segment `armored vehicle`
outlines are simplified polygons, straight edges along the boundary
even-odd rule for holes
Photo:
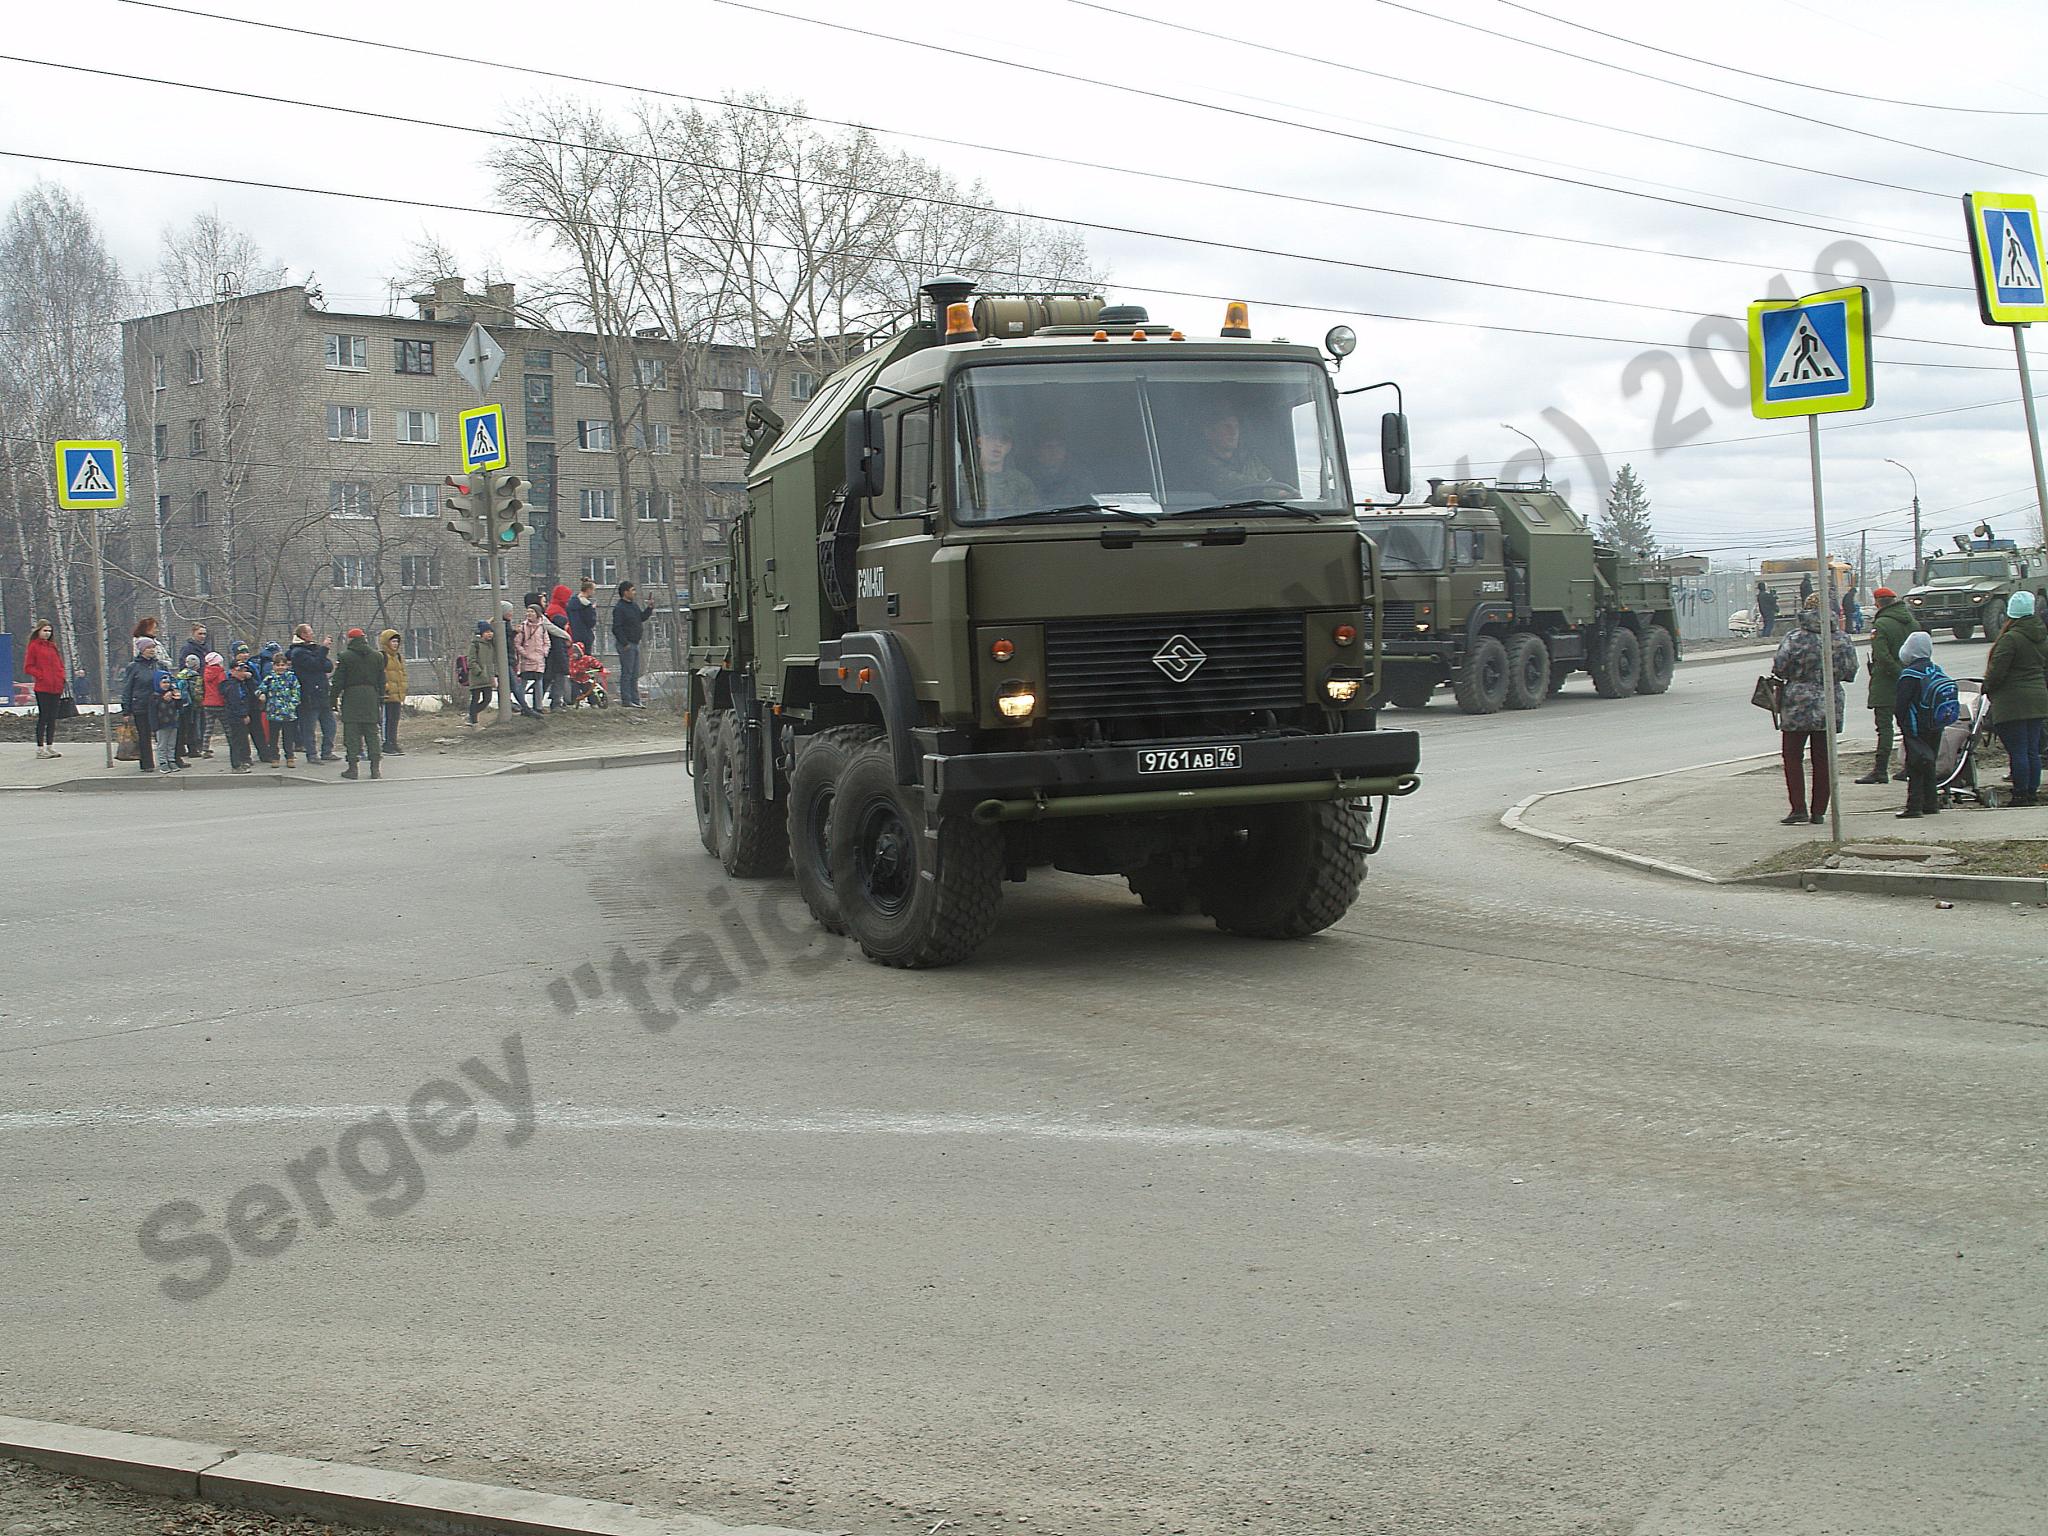
[[[2048,603],[2048,563],[2041,550],[2021,550],[2012,540],[1989,537],[1970,538],[1958,533],[1955,552],[1929,557],[1921,584],[1909,590],[1906,601],[1919,627],[1931,631],[1946,628],[1958,640],[1969,640],[1979,628],[1993,637],[2004,624],[2008,599],[2021,590],[2033,591],[2039,603]]]
[[[1461,710],[1474,715],[1538,707],[1582,667],[1604,698],[1666,691],[1680,650],[1669,580],[1597,541],[1585,522],[1547,483],[1517,484],[1432,479],[1425,509],[1367,514],[1362,523],[1380,551],[1386,699],[1406,709],[1424,706],[1439,683],[1449,683]]]
[[[1420,749],[1414,732],[1377,730],[1378,639],[1369,624],[1373,555],[1358,526],[1328,367],[1316,347],[1252,340],[1245,306],[1229,305],[1220,337],[1200,340],[1091,295],[976,296],[966,281],[935,280],[901,329],[833,374],[791,424],[757,404],[750,412],[749,506],[733,527],[723,599],[692,608],[689,753],[700,839],[734,877],[793,873],[813,916],[884,964],[924,968],[965,959],[994,928],[1002,885],[1040,867],[1123,877],[1148,908],[1203,912],[1234,934],[1300,938],[1336,922],[1353,901],[1394,797],[1414,789]],[[1383,473],[1406,481],[1405,423],[1383,421]]]

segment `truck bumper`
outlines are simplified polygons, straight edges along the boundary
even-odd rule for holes
[[[928,801],[941,813],[970,812],[983,821],[1117,814],[1142,814],[1410,793],[1418,782],[1419,738],[1413,731],[1364,731],[1336,735],[1239,738],[1240,766],[1230,769],[1160,774],[1139,771],[1140,750],[1221,745],[1218,741],[1163,741],[1093,748],[925,756],[922,770]]]

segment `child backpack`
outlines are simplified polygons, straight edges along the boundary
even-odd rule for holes
[[[1945,728],[1958,722],[1961,714],[1959,697],[1955,682],[1930,660],[1921,673],[1915,711],[1916,725],[1921,718],[1930,719],[1937,728]]]

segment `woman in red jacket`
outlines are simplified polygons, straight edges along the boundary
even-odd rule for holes
[[[61,756],[54,746],[59,704],[66,690],[66,671],[53,639],[53,627],[49,621],[38,621],[33,628],[24,654],[23,671],[32,682],[37,705],[36,742],[38,758],[53,758]]]

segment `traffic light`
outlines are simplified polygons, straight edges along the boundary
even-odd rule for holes
[[[490,544],[487,483],[479,482],[474,489],[470,483],[444,475],[443,485],[456,494],[444,499],[444,506],[451,515],[444,523],[448,530],[458,535],[467,543],[484,548]]]
[[[514,548],[527,525],[522,516],[524,504],[519,495],[523,484],[517,475],[509,475],[490,487],[492,526],[495,547],[502,549]]]

